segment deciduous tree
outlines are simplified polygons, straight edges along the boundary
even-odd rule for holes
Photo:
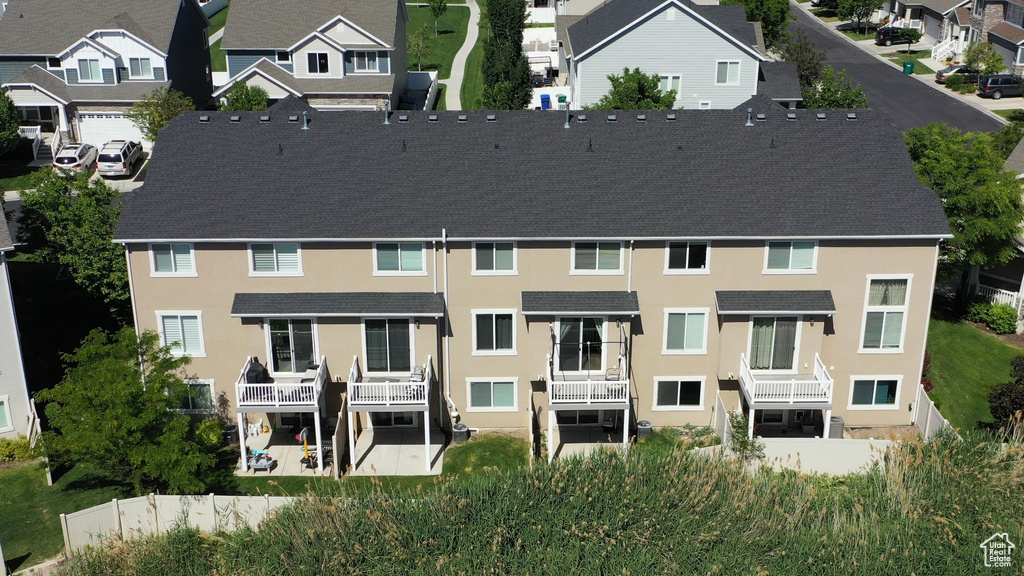
[[[221,109],[227,111],[261,111],[267,109],[268,98],[268,94],[265,89],[259,86],[249,86],[244,81],[236,84],[226,93],[227,104],[223,105]]]
[[[804,104],[807,108],[868,108],[868,101],[859,84],[855,84],[846,78],[846,73],[844,69],[837,73],[831,66],[826,66],[823,71],[820,79],[816,85],[803,89],[802,93]]]
[[[139,129],[147,140],[154,143],[160,129],[176,116],[184,112],[195,110],[195,106],[192,100],[179,91],[171,90],[161,87],[144,96],[140,101],[134,103],[126,115]]]
[[[6,155],[16,149],[21,139],[19,117],[17,110],[6,89],[0,89],[0,156]]]
[[[964,53],[964,65],[974,69],[978,70],[987,75],[1000,73],[1006,66],[1005,60],[997,51],[993,44],[982,42],[974,42],[968,46]]]
[[[526,18],[526,4],[520,0],[490,0],[487,10],[490,33],[485,37],[483,70],[484,84],[482,106],[493,109],[523,109],[528,105],[532,97],[532,75],[525,55],[522,51],[523,30]]]
[[[422,59],[429,54],[429,34],[426,23],[419,29],[409,36],[407,46],[407,50],[408,54],[415,58],[418,70],[422,71]]]
[[[770,49],[774,49],[782,44],[785,40],[790,20],[796,19],[790,13],[788,0],[723,0],[721,4],[743,5],[745,7],[746,19],[751,22],[757,21],[761,23],[762,32],[766,46]]]
[[[903,28],[900,32],[900,40],[907,43],[907,54],[911,53],[912,45],[920,41],[923,36],[922,32],[914,28]]]
[[[790,35],[785,42],[780,46],[779,51],[782,61],[796,63],[800,84],[802,88],[816,85],[821,79],[825,60],[827,59],[828,53],[826,49],[817,49],[802,27],[798,29],[796,33]]]
[[[861,29],[863,23],[871,17],[881,4],[879,0],[838,0],[836,12],[837,16],[843,20],[851,20],[856,22],[857,31]]]
[[[656,74],[646,75],[638,67],[631,70],[624,68],[621,75],[612,74],[607,76],[612,86],[609,92],[603,96],[597,103],[586,108],[593,109],[630,110],[661,109],[672,109],[676,96],[676,90],[670,90],[664,93],[660,88],[660,76]]]
[[[438,35],[438,20],[446,11],[448,6],[447,4],[447,0],[429,0],[429,8],[434,19],[434,23],[435,39]]]

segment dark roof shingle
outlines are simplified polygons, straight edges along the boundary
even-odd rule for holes
[[[391,47],[395,45],[395,30],[397,18],[401,16],[399,0],[232,0],[222,42],[222,49],[285,49],[289,48],[335,18],[340,16]]]
[[[236,293],[231,310],[231,317],[299,316],[342,316],[395,315],[440,317],[444,312],[444,295],[435,293],[401,292],[341,292],[337,293]]]
[[[989,34],[1003,38],[1015,44],[1019,44],[1024,43],[1024,30],[1007,22],[1003,21],[998,23],[989,30]]]
[[[585,291],[525,291],[521,293],[522,301],[522,311],[526,314],[639,314],[637,294],[633,292]]]
[[[738,290],[736,291],[715,291],[718,314],[778,313],[820,313],[831,314],[837,311],[830,290]]]
[[[796,63],[786,62],[761,62],[760,71],[763,78],[759,83],[757,93],[774,100],[802,100],[802,92],[800,86],[799,77]]]

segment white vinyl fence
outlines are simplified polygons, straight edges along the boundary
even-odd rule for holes
[[[715,429],[722,441],[723,445],[730,445],[732,438],[732,429],[729,417],[729,413],[725,406],[720,394],[716,394],[716,399],[714,411],[714,425]]]
[[[951,428],[950,424],[941,414],[922,387],[918,387],[918,393],[916,401],[917,409],[916,426],[921,430],[922,434],[925,439],[930,439],[940,430],[944,428]]]
[[[165,533],[177,527],[191,527],[210,532],[231,531],[244,526],[255,528],[270,516],[272,511],[293,502],[294,497],[262,496],[223,496],[210,494],[203,496],[174,496],[152,495],[110,502],[73,513],[60,515],[66,552],[69,557],[87,546],[100,544],[108,538],[130,540]]]

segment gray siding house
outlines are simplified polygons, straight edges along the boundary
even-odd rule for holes
[[[151,0],[107,0],[97,3],[71,3],[42,0],[11,0],[6,15],[0,22],[0,82],[8,91],[19,111],[24,126],[38,126],[48,140],[55,131],[63,141],[79,141],[99,146],[114,138],[142,139],[140,132],[124,114],[132,104],[159,87],[177,90],[190,97],[199,109],[208,105],[212,89],[206,32],[209,22],[195,0],[176,2],[155,2]]]
[[[242,82],[265,89],[272,102],[291,96],[304,100],[319,110],[360,109],[383,108],[386,102],[396,109],[406,86],[406,24],[408,17],[404,2],[396,0],[305,0],[300,11],[292,3],[269,0],[234,0],[225,26],[222,48],[226,55],[229,81],[215,91],[214,97],[223,97],[236,84]]]
[[[28,435],[30,431],[32,409],[30,405],[22,359],[19,336],[7,266],[6,253],[14,249],[5,219],[0,215],[0,438],[12,438],[22,435]]]
[[[675,108],[696,109],[733,109],[759,94],[759,89],[778,83],[766,81],[761,65],[767,60],[759,23],[746,22],[743,6],[698,5],[687,0],[612,0],[581,16],[558,16],[556,25],[560,47],[560,63],[568,73],[567,81],[571,89],[571,107],[575,109],[594,104],[611,89],[608,75],[622,73],[624,68],[640,68],[644,73],[660,75],[662,90],[676,90]],[[799,102],[799,90],[795,95],[788,91],[783,100]],[[762,94],[770,99],[781,100],[769,94]]]

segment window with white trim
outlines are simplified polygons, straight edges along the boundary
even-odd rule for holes
[[[354,52],[353,55],[354,70],[357,72],[379,72],[378,57],[377,52],[371,52]]]
[[[153,276],[195,276],[195,269],[192,243],[171,243],[167,244],[150,244],[151,264],[151,272]]]
[[[673,274],[709,273],[709,242],[701,241],[698,242],[668,242],[666,248],[666,273]]]
[[[883,407],[895,408],[897,404],[898,392],[900,377],[861,377],[853,376],[851,380],[850,408],[877,407]]]
[[[276,51],[276,61],[280,63],[291,63],[291,53],[287,51]]]
[[[665,309],[665,327],[663,345],[663,354],[701,354],[706,353],[707,318],[709,309]]]
[[[716,82],[717,85],[735,85],[740,83],[740,61],[717,61]]]
[[[474,355],[514,355],[516,351],[515,337],[516,333],[515,318],[515,310],[473,310],[474,320]]]
[[[622,242],[574,242],[572,256],[572,269],[574,273],[606,274],[622,273]]]
[[[375,273],[386,275],[399,275],[403,274],[418,275],[425,275],[425,244],[418,242],[409,243],[378,243],[374,245],[375,265]]]
[[[294,319],[273,318],[268,319],[270,346],[269,353],[272,371],[276,373],[303,373],[312,365],[316,363],[316,340],[313,320],[307,319]]]
[[[0,432],[9,432],[14,430],[13,420],[11,415],[9,395],[0,396]]]
[[[171,354],[178,356],[205,356],[204,344],[201,323],[201,312],[157,312],[161,341],[161,345],[170,347]]]
[[[492,380],[488,379],[467,379],[468,406],[467,410],[471,412],[514,412],[518,410],[516,388],[518,378]]]
[[[151,63],[150,58],[129,58],[129,64],[130,78],[153,78]]]
[[[98,59],[78,59],[79,79],[80,82],[102,82],[102,76]]]
[[[676,99],[679,99],[681,83],[681,75],[675,74],[661,74],[660,79],[659,88],[662,93],[666,93],[673,89],[676,93]]]
[[[653,409],[659,410],[702,409],[704,393],[704,377],[656,377],[655,382],[655,403]]]
[[[185,413],[190,414],[209,414],[216,413],[216,407],[214,399],[214,391],[213,386],[214,380],[210,379],[186,379],[189,390],[188,394],[182,398],[179,409]]]
[[[254,243],[249,246],[250,258],[250,275],[302,275],[301,260],[301,251],[299,243]]]
[[[514,242],[479,242],[474,244],[474,273],[489,274],[516,274],[516,247]]]
[[[307,55],[307,69],[309,74],[329,74],[329,65],[328,54],[326,53],[309,52]]]
[[[862,346],[862,351],[901,351],[902,347],[910,284],[910,278],[868,278]]]
[[[814,273],[816,264],[817,243],[813,241],[767,241],[764,272],[769,273]]]
[[[366,372],[405,373],[410,373],[412,365],[414,339],[411,335],[410,326],[413,322],[409,319],[364,319],[364,342],[366,353]]]

